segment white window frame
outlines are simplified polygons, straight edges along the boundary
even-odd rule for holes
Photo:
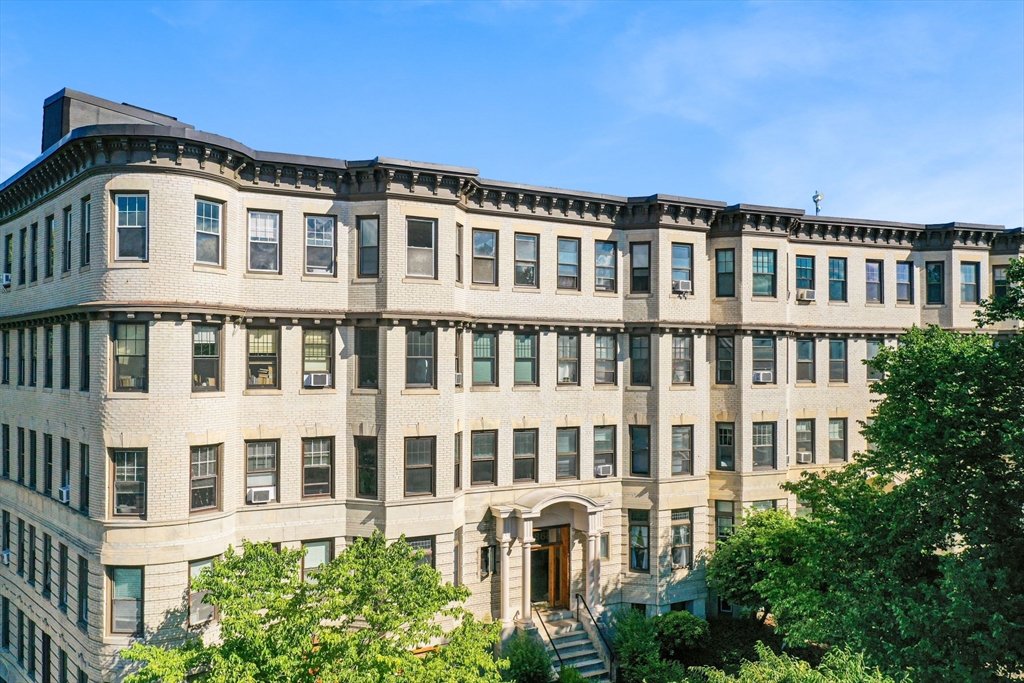
[[[195,260],[197,264],[220,266],[222,262],[222,221],[223,207],[221,203],[197,197],[196,201],[195,250]],[[215,262],[201,260],[199,256],[199,235],[212,235],[216,237],[217,251],[217,258]],[[201,216],[200,207],[214,209],[208,214],[205,210]],[[201,229],[201,222],[206,224]]]
[[[429,218],[408,217],[406,221],[406,243],[407,247],[406,258],[406,276],[412,278],[437,279],[437,243],[438,227],[437,220]],[[409,230],[413,221],[424,223],[429,223],[431,227],[431,247],[410,246],[408,240],[409,234]],[[428,274],[410,272],[409,264],[410,262],[409,256],[413,249],[423,251],[429,251],[430,255],[430,273]]]
[[[114,238],[115,242],[114,255],[114,261],[131,261],[144,262],[148,261],[149,234],[148,213],[149,204],[148,199],[148,194],[130,193],[114,194]],[[124,229],[142,229],[144,236],[144,247],[142,256],[121,256],[120,232]],[[137,210],[130,212],[126,210],[123,214],[120,208],[120,199],[142,199],[144,203],[144,208],[141,212]],[[142,220],[141,225],[122,224],[122,217],[126,218],[130,213],[137,216],[141,214]]]
[[[325,215],[306,215],[305,220],[305,235],[304,266],[306,275],[327,275],[331,276],[335,275],[336,253],[336,221],[333,216]],[[310,266],[309,254],[311,249],[322,249],[326,248],[330,250],[330,265],[326,268]]]
[[[248,272],[267,273],[279,273],[281,269],[281,232],[280,227],[281,217],[279,213],[271,211],[249,210],[247,224],[247,268]],[[275,260],[275,266],[269,269],[265,268],[253,268],[252,249],[253,244],[272,244],[276,245]],[[266,226],[255,226],[253,222],[257,217],[261,218],[272,217],[273,238],[260,237],[254,240],[254,231],[264,231]]]

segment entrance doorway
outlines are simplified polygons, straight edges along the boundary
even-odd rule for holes
[[[570,529],[568,525],[533,530],[534,542],[531,553],[531,603],[545,603],[552,607],[569,607],[569,541]]]

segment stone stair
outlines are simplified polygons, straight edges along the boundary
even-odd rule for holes
[[[562,664],[575,667],[585,679],[594,683],[610,683],[610,673],[595,644],[571,611],[554,609],[538,611],[535,616],[544,621],[547,631],[542,627],[538,631],[551,658],[554,673],[557,678],[560,655]]]

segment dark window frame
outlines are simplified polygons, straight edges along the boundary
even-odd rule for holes
[[[630,334],[629,340],[630,362],[630,386],[647,387],[653,386],[651,348],[651,334]],[[638,357],[645,351],[643,341],[646,341],[646,358]]]
[[[753,470],[777,470],[777,449],[778,443],[776,422],[753,422],[751,434],[752,454]],[[763,437],[767,433],[771,442],[767,444],[757,442],[759,436]],[[765,453],[768,457],[768,462],[765,462]],[[759,447],[761,455],[759,458]]]
[[[735,384],[735,336],[729,335],[716,335],[715,350],[715,384],[724,385],[730,385]]]
[[[250,502],[250,489],[265,488],[272,485],[274,489],[274,496],[265,504],[272,504],[280,501],[282,460],[280,439],[256,439],[244,441],[244,452],[245,464],[242,484],[244,495],[245,505],[263,505],[263,503]],[[250,469],[250,457],[255,458],[257,462],[261,459],[267,459],[269,453],[260,453],[250,454],[250,446],[258,444],[273,444],[273,450],[274,464],[273,468],[261,467],[254,469]],[[250,486],[249,481],[250,476],[264,476],[272,474],[273,484],[262,484]]]
[[[849,460],[848,439],[848,420],[845,418],[830,418],[828,423],[829,451],[829,462],[845,462]],[[841,434],[838,438],[833,437],[833,425],[839,426]],[[837,451],[841,451],[841,455],[838,457],[833,454]]]
[[[472,386],[499,386],[499,347],[498,349],[499,338],[497,332],[478,332],[474,331],[472,341]],[[493,355],[490,356],[478,355],[477,341],[481,341],[488,337],[492,340],[492,351]],[[477,373],[476,371],[478,362],[485,363],[490,363],[490,379],[477,380]]]
[[[222,444],[209,444],[190,447],[189,480],[189,513],[197,513],[213,511],[220,509],[221,499],[220,490],[221,486]],[[204,482],[209,479],[213,479],[213,499],[212,504],[208,504],[196,506],[197,482]],[[209,474],[208,461],[197,461],[195,456],[207,454],[212,448],[213,458],[213,473]],[[201,489],[208,489],[210,486],[202,486]]]
[[[304,233],[303,246],[303,274],[310,277],[325,278],[332,278],[337,277],[338,271],[337,263],[338,259],[338,242],[339,222],[336,216],[328,214],[303,214]],[[318,250],[330,249],[330,263],[327,267],[311,265],[311,250]],[[319,243],[322,239],[319,234],[327,230],[320,225],[326,226],[326,223],[318,223],[318,221],[329,221],[331,235],[329,245]],[[311,228],[314,244],[310,244],[311,236]]]
[[[246,356],[246,390],[281,390],[281,374],[280,370],[282,354],[281,347],[282,336],[280,327],[274,326],[247,326],[245,338]],[[274,353],[253,353],[253,344],[264,345],[266,340],[254,339],[254,333],[272,332]],[[262,373],[264,369],[270,370],[272,382],[262,383],[255,381],[263,377]],[[258,367],[256,376],[251,373],[255,363]]]
[[[630,509],[627,513],[629,529],[629,571],[639,573],[650,573],[651,548],[650,525],[650,511]]]
[[[223,373],[223,325],[200,323],[193,323],[192,330],[192,392],[222,392],[225,388],[222,381]],[[207,340],[197,340],[197,334],[201,331],[208,331],[213,330],[212,355],[208,349],[212,344]],[[201,365],[205,368],[213,369],[216,373],[211,376],[205,374],[201,375],[196,369]],[[203,354],[199,355],[200,347],[204,347]],[[209,384],[212,378],[213,383]]]
[[[884,304],[884,260],[876,259],[865,259],[865,298],[867,303],[878,304]],[[877,280],[871,279],[872,275],[871,270],[872,267],[877,267]]]
[[[471,477],[470,482],[472,487],[497,485],[498,465],[498,430],[478,430],[471,432]],[[490,457],[477,457],[477,444],[479,437],[482,445],[484,439],[490,439],[492,446]],[[490,478],[477,477],[477,463],[490,463]]]
[[[144,632],[145,614],[145,566],[118,566],[109,568],[110,598],[110,630],[112,634],[140,635]],[[139,571],[139,598],[116,598],[118,570],[128,570]],[[117,606],[119,602],[128,603],[135,603],[138,616],[134,629],[117,628]]]
[[[847,286],[848,278],[847,258],[843,257],[828,257],[829,295],[829,302],[847,302],[848,298]]]
[[[810,339],[798,339],[795,340],[796,372],[796,383],[801,384],[814,384],[816,381],[816,340],[812,338]],[[802,350],[810,348],[810,358],[801,358]]]
[[[374,500],[378,499],[378,479],[379,467],[378,436],[354,436],[353,444],[356,469],[355,487],[355,496],[359,498]],[[364,484],[372,484],[372,490],[364,488]],[[372,460],[368,457],[363,457],[372,455]],[[360,446],[367,446],[365,450]]]
[[[411,278],[416,278],[438,280],[437,256],[438,250],[438,220],[434,218],[426,218],[406,216],[406,238],[405,242],[406,248],[406,263],[405,276]],[[431,269],[431,274],[414,273],[410,271],[409,264],[410,261],[409,256],[411,249],[430,251]],[[431,243],[431,247],[419,246],[410,246],[409,241],[409,232],[413,222],[415,222],[430,226]]]
[[[595,385],[617,386],[618,348],[618,335],[614,334],[595,334]],[[601,357],[601,353],[607,350],[600,347],[600,340],[606,341],[611,339],[611,359]],[[607,379],[609,372],[612,379]],[[610,362],[610,371],[607,366]]]
[[[735,422],[715,422],[715,469],[719,471],[736,471],[736,433]]]
[[[912,304],[914,301],[914,289],[913,285],[914,277],[914,263],[911,261],[897,261],[895,270],[896,280],[896,299],[897,303],[903,303]],[[903,274],[901,270],[905,272],[906,278],[902,280]]]
[[[560,236],[556,237],[556,256],[557,260],[556,267],[556,289],[566,291],[581,291],[582,281],[582,241],[578,238]],[[563,243],[575,245],[575,264],[568,260],[563,263],[563,253],[569,254],[572,252],[563,252],[561,248]],[[563,266],[567,269],[575,267],[575,275],[563,275]]]
[[[672,429],[671,476],[692,476],[694,472],[693,451],[694,429],[693,425],[674,425]],[[680,439],[677,443],[677,435]],[[685,439],[681,438],[685,434]]]
[[[976,261],[960,261],[960,299],[962,304],[978,304],[981,300],[981,263]],[[965,275],[969,272],[974,282],[966,282]]]
[[[797,464],[814,464],[816,460],[816,421],[813,417],[808,419],[799,419],[795,420],[795,436],[794,441],[797,460]],[[802,463],[800,457],[802,452],[808,456]],[[801,427],[808,427],[808,429],[801,429]],[[808,436],[801,437],[801,433]],[[801,448],[802,445],[810,448]]]
[[[356,387],[360,389],[379,389],[379,328],[375,326],[371,327],[358,327],[354,327],[354,335],[356,362]]]
[[[648,478],[652,476],[651,450],[651,429],[649,425],[630,425],[629,429],[630,447],[630,462],[629,473],[631,477],[639,477]],[[646,459],[646,469],[637,469],[638,458],[638,454]],[[638,441],[637,436],[643,434],[646,441],[646,447],[638,447]]]
[[[499,231],[490,229],[473,228],[471,232],[472,244],[471,284],[497,287],[499,283],[499,262],[500,252]],[[482,251],[478,255],[477,248],[477,236],[493,239],[493,253],[489,255]],[[491,277],[487,280],[477,278],[477,268],[478,260],[483,266],[485,261],[490,263]]]
[[[380,267],[380,215],[363,215],[356,217],[356,277],[360,279],[379,279]],[[373,231],[373,244],[364,244],[364,235],[369,235],[368,229],[371,223],[375,223]]]
[[[435,389],[436,385],[437,329],[417,327],[408,327],[406,331],[405,347],[406,353],[406,364],[405,387],[410,388]],[[413,341],[410,336],[414,333],[424,335],[423,339],[430,339],[431,352],[429,356],[421,355],[409,355],[410,345]],[[410,371],[413,362],[426,362],[429,376],[429,382],[412,382],[410,378],[414,375]]]
[[[302,388],[307,391],[319,391],[323,389],[333,389],[335,385],[335,353],[336,337],[334,327],[302,327],[301,334],[301,352]],[[313,387],[311,383],[311,374],[324,374],[325,371],[330,379],[325,387]],[[326,340],[326,344],[310,341],[311,334]],[[326,346],[326,351],[322,359],[315,352],[315,351]],[[315,369],[315,364],[326,363],[326,371]]]
[[[651,275],[652,269],[651,263],[652,257],[652,242],[648,241],[629,242],[630,264],[630,294],[649,294],[652,290],[652,279]],[[646,266],[636,266],[637,257],[637,253],[644,249],[646,249]]]
[[[333,437],[311,437],[302,439],[302,499],[321,498],[334,498],[335,458],[335,441]],[[317,481],[312,484],[308,481],[308,476],[311,469],[326,469],[327,473],[326,482]],[[327,464],[323,464],[323,452],[310,454],[309,449],[315,443],[327,444]],[[317,456],[320,460],[312,464],[308,463],[311,455]],[[315,492],[310,492],[312,487],[319,487]]]
[[[942,261],[930,261],[925,263],[926,279],[926,305],[945,305],[945,263]],[[937,274],[936,278],[933,274]]]
[[[795,281],[797,289],[815,290],[815,256],[803,254],[795,254]]]
[[[429,437],[406,437],[404,443],[404,497],[432,497],[436,495],[436,437],[431,436]],[[430,463],[425,465],[421,464],[409,466],[409,447],[410,443],[415,441],[427,441],[430,445]],[[410,492],[409,485],[409,478],[410,470],[429,470],[430,480],[429,491],[414,491]]]
[[[534,386],[539,385],[539,357],[540,335],[536,332],[523,332],[514,334],[513,340],[514,348],[513,371],[513,380],[515,386]],[[531,380],[520,380],[519,371],[521,364],[529,363],[531,370]],[[521,351],[526,351],[526,346],[520,343],[528,338],[532,347],[532,356],[520,355]]]
[[[540,234],[516,232],[513,237],[514,253],[514,277],[513,281],[514,287],[536,289],[540,287],[539,273],[540,247]],[[519,249],[520,243],[532,243],[533,255],[532,259],[521,256]],[[529,275],[532,272],[532,283]],[[520,274],[525,275],[521,280]]]
[[[556,428],[556,480],[567,480],[580,479],[580,430],[577,426],[567,428]],[[560,434],[571,434],[573,438],[574,450],[566,451],[559,450],[561,447]],[[560,474],[561,463],[570,462],[571,460],[573,470],[571,474]]]
[[[114,392],[125,392],[148,393],[149,337],[149,324],[145,322],[119,322],[114,323],[112,338],[113,346],[111,355],[114,368],[111,374]],[[121,339],[121,333],[131,329],[143,331],[142,340],[143,354],[136,353],[139,349],[135,348],[133,353],[119,353],[119,343],[131,344],[135,346],[139,343],[139,337]],[[127,366],[128,362],[121,362],[122,358],[129,359],[142,357],[142,369],[139,375],[129,374],[120,370],[121,366]],[[123,380],[131,380],[132,384],[126,385]]]
[[[580,356],[581,334],[577,333],[558,333],[556,339],[557,358],[556,377],[556,383],[560,386],[579,386],[581,362]],[[571,377],[563,380],[563,368],[571,372]],[[567,340],[567,344],[563,345],[563,340]],[[573,355],[565,355],[567,352]]]
[[[848,371],[848,366],[849,346],[847,340],[843,339],[829,339],[829,382],[842,384],[847,383],[849,378]],[[836,353],[838,349],[842,349],[842,354],[840,358]]]
[[[146,518],[148,502],[148,448],[111,448],[110,452],[111,470],[111,515],[115,517],[127,517]],[[134,498],[135,504],[121,504],[117,501],[122,495],[127,499]],[[130,462],[126,456],[123,463],[119,462],[119,457],[135,453],[134,462]],[[123,467],[124,477],[133,474],[134,478],[119,478],[118,469]],[[141,454],[141,467],[139,464]]]
[[[777,298],[778,251],[773,249],[762,249],[754,248],[752,252],[752,297]],[[760,283],[762,290],[766,275],[769,285],[767,293],[757,291]],[[766,266],[770,269],[766,272],[758,270]]]
[[[538,465],[539,459],[538,455],[539,447],[539,430],[535,429],[513,430],[513,483],[534,482],[538,481],[539,470]],[[520,453],[520,447],[521,443],[519,437],[532,436],[532,453]],[[529,467],[532,475],[528,477],[520,477],[520,463],[529,461]]]
[[[617,293],[617,243],[613,241],[603,240],[596,240],[594,261],[595,267],[595,291]],[[598,258],[608,255],[602,252],[602,250],[607,251],[609,245],[611,253],[611,265],[602,265]],[[606,285],[610,279],[610,286],[599,286],[603,284]],[[607,275],[609,270],[611,271],[611,276]],[[602,245],[600,249],[597,245]]]

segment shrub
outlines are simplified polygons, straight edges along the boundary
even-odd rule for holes
[[[542,643],[535,636],[524,633],[517,633],[512,637],[503,653],[509,660],[509,667],[506,672],[506,680],[518,683],[551,683],[551,663],[550,656]]]
[[[586,683],[586,680],[580,672],[573,666],[565,666],[560,669],[558,681],[560,683]]]
[[[706,656],[705,649],[709,643],[710,628],[707,621],[684,611],[674,611],[652,618],[656,638],[660,646],[660,653],[663,658],[691,666],[703,663]]]
[[[620,612],[616,617],[613,645],[619,661],[619,683],[682,683],[686,681],[686,675],[683,668],[674,662],[662,661],[660,654],[660,648],[656,635],[653,619],[649,619],[640,611],[630,609]]]

